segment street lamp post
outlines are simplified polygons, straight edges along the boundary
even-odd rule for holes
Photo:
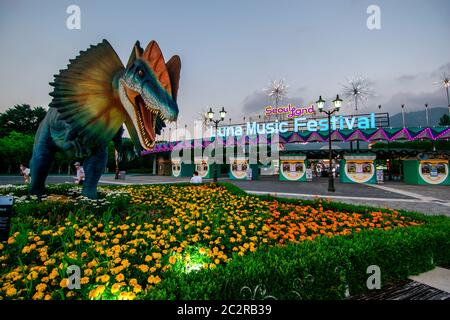
[[[208,117],[209,121],[214,123],[215,127],[215,148],[214,152],[215,157],[214,161],[214,165],[213,182],[216,183],[218,178],[217,169],[217,138],[218,124],[225,119],[226,115],[226,112],[223,106],[222,109],[219,113],[220,115],[220,119],[216,120],[212,119],[214,118],[214,113],[211,107],[209,111],[208,112]]]
[[[326,114],[328,118],[328,131],[329,151],[329,168],[328,191],[331,192],[335,192],[334,179],[333,173],[332,170],[332,160],[333,162],[331,135],[331,115],[339,111],[340,108],[342,103],[342,99],[339,98],[339,94],[333,102],[334,108],[330,110],[324,110],[325,101],[323,100],[321,96],[320,96],[318,101],[316,101],[319,111]]]
[[[404,107],[405,108],[404,104],[401,105],[402,112],[402,116],[403,128],[407,127],[406,126],[405,119]]]

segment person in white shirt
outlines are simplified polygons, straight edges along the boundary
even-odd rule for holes
[[[24,181],[27,185],[30,181],[30,169],[25,166],[22,163],[20,166],[21,174],[22,174],[24,178]]]
[[[77,162],[74,164],[76,169],[77,175],[75,181],[76,184],[82,185],[84,183],[85,175],[83,167],[81,166],[79,162]]]
[[[199,176],[197,171],[195,171],[193,176],[190,181],[192,183],[202,183],[202,177]]]

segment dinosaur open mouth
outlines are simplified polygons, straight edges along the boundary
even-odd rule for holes
[[[159,110],[153,108],[145,103],[144,99],[142,97],[139,93],[132,90],[126,88],[126,93],[129,100],[133,104],[137,122],[139,134],[141,137],[141,142],[146,149],[151,149],[155,146],[156,136],[155,129],[157,116],[160,113]]]
[[[158,111],[151,108],[146,105],[144,101],[139,94],[135,99],[135,105],[138,107],[135,109],[138,109],[136,113],[138,119],[139,129],[140,132],[143,136],[146,147],[152,148],[156,140],[155,127]]]

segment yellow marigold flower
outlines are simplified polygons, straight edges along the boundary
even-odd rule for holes
[[[30,252],[31,251],[29,246],[25,246],[24,248],[23,246],[22,253],[22,254],[26,254]]]
[[[41,292],[45,291],[45,290],[47,287],[48,286],[44,283],[40,283],[42,284],[38,284],[36,287],[36,291]]]
[[[138,283],[137,284],[137,279],[133,278],[129,280],[129,284],[132,286],[136,286]]]
[[[213,263],[210,263],[209,266],[210,269],[213,269],[217,266]]]
[[[153,259],[152,256],[148,255],[146,255],[145,260],[145,262],[148,262],[152,260]]]
[[[220,260],[216,258],[214,261],[214,262],[216,265],[220,264]]]
[[[32,271],[29,275],[28,273],[27,279],[30,280],[35,280],[37,278],[38,274],[36,271]]]
[[[92,276],[93,272],[92,269],[85,269],[84,271],[84,275],[90,277],[88,276]]]
[[[135,293],[140,293],[142,291],[142,287],[138,284],[134,286],[133,291]]]
[[[169,261],[171,264],[175,264],[177,259],[176,256],[172,255],[169,259]]]
[[[89,292],[89,297],[90,299],[94,299],[103,294],[104,290],[105,290],[105,286],[101,285],[97,287]]]
[[[49,277],[50,281],[51,280],[55,279],[58,275],[58,273],[57,269],[53,269],[50,274]]]
[[[136,296],[133,292],[121,292],[118,297],[119,300],[134,300]]]
[[[75,296],[75,292],[73,291],[69,291],[68,293],[67,291],[66,297],[70,298],[71,297]]]
[[[130,262],[126,259],[124,260],[122,260],[121,265],[126,268],[130,266]]]
[[[98,263],[94,258],[92,261],[87,264],[88,268],[92,268],[97,266],[98,264]]]
[[[10,286],[6,291],[6,295],[9,297],[16,295],[17,291],[13,286]]]
[[[125,278],[123,274],[121,273],[122,274],[118,274],[115,278],[115,279],[117,282],[121,282],[124,281]]]
[[[85,284],[89,283],[89,278],[88,277],[84,277],[80,279],[80,282],[81,284]]]
[[[69,279],[65,278],[61,280],[59,285],[60,285],[61,288],[63,288],[67,287],[68,281],[68,280]]]
[[[16,242],[14,237],[9,237],[8,240],[8,244],[12,244]]]
[[[148,272],[149,268],[147,265],[142,264],[142,265],[139,266],[139,269],[140,271],[145,273]]]
[[[45,295],[41,292],[37,292],[33,295],[32,299],[35,300],[41,300],[44,296]]]
[[[44,300],[51,300],[52,296],[50,294],[46,294],[44,298]]]
[[[111,293],[114,294],[115,294],[120,291],[121,285],[120,283],[115,283],[111,288]]]
[[[161,280],[159,276],[151,276],[153,275],[149,276],[147,280],[149,284],[156,284],[160,282]]]

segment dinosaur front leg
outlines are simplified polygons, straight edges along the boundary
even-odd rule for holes
[[[30,194],[35,196],[41,197],[44,192],[45,188],[45,182],[54,159],[55,147],[49,131],[45,125],[41,125],[36,135],[31,162],[31,175]]]
[[[104,171],[107,161],[107,146],[102,146],[95,150],[93,150],[90,156],[84,160],[83,165],[84,170],[85,174],[85,180],[83,186],[82,195],[87,197],[91,199],[97,199],[97,185],[99,180],[101,176]]]

